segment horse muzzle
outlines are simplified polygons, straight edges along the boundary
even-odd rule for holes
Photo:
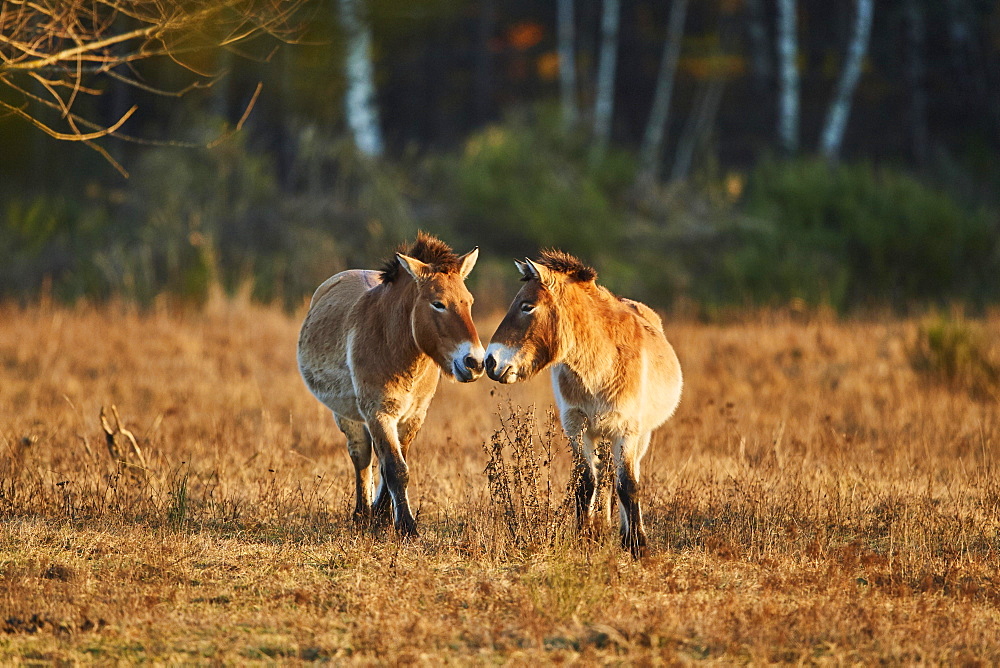
[[[464,383],[473,382],[483,375],[483,366],[481,362],[471,367],[467,360],[464,365],[454,360],[452,366],[452,371],[455,378],[459,381]]]
[[[474,347],[466,346],[461,350],[452,359],[452,372],[455,379],[461,382],[473,382],[483,375],[484,371],[484,363],[482,357],[484,352],[481,346]]]
[[[518,374],[514,366],[508,361],[503,360],[503,351],[489,351],[486,357],[485,364],[486,372],[489,378],[495,381],[505,384],[515,383],[518,379]],[[493,348],[493,343],[489,348]]]

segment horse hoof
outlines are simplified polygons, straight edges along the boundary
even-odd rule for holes
[[[402,538],[407,541],[415,540],[419,539],[419,533],[414,520],[410,519],[397,523],[395,528],[398,535]]]
[[[636,560],[647,557],[649,554],[646,537],[643,535],[630,536],[624,533],[621,538],[621,544],[622,548],[630,552],[631,556]]]

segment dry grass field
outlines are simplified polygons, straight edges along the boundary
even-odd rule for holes
[[[411,496],[423,537],[405,544],[390,533],[352,527],[353,475],[342,435],[297,375],[295,347],[299,319],[273,309],[216,300],[198,312],[163,306],[142,314],[128,307],[0,307],[0,663],[186,663],[307,662],[457,664],[752,662],[1000,663],[1000,365],[1000,316],[967,323],[946,343],[959,352],[943,362],[922,320],[849,321],[764,313],[727,326],[668,321],[666,328],[685,369],[686,389],[677,416],[657,433],[641,474],[652,555],[636,563],[610,540],[595,543],[576,540],[563,501],[572,463],[562,436],[547,423],[551,397],[545,378],[508,389],[484,379],[470,386],[443,381],[425,427],[411,450]],[[115,404],[147,465],[118,438],[124,464],[111,457],[98,414]],[[487,340],[496,318],[480,323]]]

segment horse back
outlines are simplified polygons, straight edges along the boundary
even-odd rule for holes
[[[662,321],[653,309],[642,303],[620,296],[619,300],[624,304],[632,309],[642,318],[648,322],[651,326],[662,334],[664,331]]]
[[[380,284],[379,272],[372,270],[360,270],[356,269],[341,272],[327,279],[315,290],[310,303],[310,311],[321,302],[329,302],[346,301],[352,305],[366,291]]]

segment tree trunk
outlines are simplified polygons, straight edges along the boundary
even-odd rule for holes
[[[956,73],[967,75],[970,68],[970,54],[974,49],[975,35],[973,26],[974,22],[974,16],[973,11],[966,0],[946,0],[948,19],[948,34],[952,49],[951,54],[952,66]]]
[[[618,34],[620,18],[620,0],[604,0],[601,27],[601,45],[597,79],[597,87],[594,108],[594,124],[593,129],[594,139],[592,160],[597,161],[603,159],[610,137],[613,106],[616,63],[618,44]]]
[[[380,157],[383,151],[383,144],[376,101],[372,57],[372,36],[370,27],[361,15],[359,4],[362,0],[338,0],[340,21],[345,33],[346,41],[345,68],[347,87],[345,98],[345,111],[348,124],[352,132],[357,149],[363,154],[370,157]]]
[[[653,103],[644,136],[640,157],[641,180],[651,184],[658,179],[662,149],[666,132],[673,87],[680,52],[688,0],[672,0],[668,26]]]
[[[694,157],[695,150],[701,140],[709,131],[713,125],[718,113],[725,86],[725,77],[717,76],[702,85],[702,90],[694,102],[678,145],[670,181],[677,181],[684,180],[689,176]]]
[[[575,51],[574,0],[557,0],[558,47],[560,70],[560,91],[562,118],[564,130],[569,131],[575,126],[578,118]]]
[[[765,7],[762,0],[747,0],[746,5],[748,13],[748,23],[747,30],[750,44],[751,58],[751,73],[754,86],[759,89],[763,89],[765,84],[770,81],[773,74],[773,67],[771,47],[767,28]]]
[[[490,48],[490,41],[493,35],[495,20],[494,0],[480,0],[480,10],[478,22],[478,31],[475,60],[475,114],[479,123],[485,123],[493,116],[493,59]]]
[[[788,155],[794,154],[798,148],[799,102],[799,78],[797,66],[796,8],[794,0],[778,0],[777,26],[778,44],[778,54],[780,59],[778,132],[780,148]]]
[[[830,107],[821,139],[821,153],[827,160],[836,161],[839,155],[850,110],[852,96],[860,77],[863,60],[867,52],[872,23],[874,0],[856,0],[856,20],[847,55],[836,90],[835,95]]]
[[[924,47],[925,33],[924,11],[920,0],[906,0],[905,9],[905,76],[909,92],[909,128],[911,157],[918,166],[926,165],[928,151],[927,99],[926,82],[926,67]]]

